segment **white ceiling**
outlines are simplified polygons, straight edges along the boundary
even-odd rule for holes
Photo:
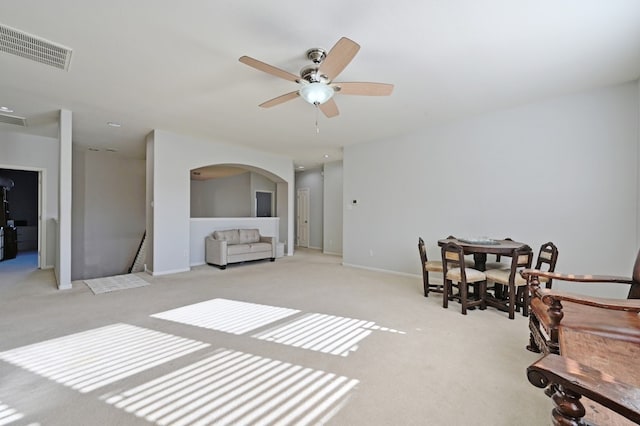
[[[343,145],[390,138],[429,124],[581,90],[634,80],[640,76],[640,0],[365,0],[327,0],[317,3],[282,0],[256,1],[220,1],[112,0],[108,1],[24,0],[0,2],[0,23],[73,49],[69,71],[64,71],[0,51],[0,106],[7,106],[28,119],[28,133],[56,135],[55,111],[61,108],[73,110],[73,141],[77,146],[116,150],[123,155],[144,158],[144,137],[154,128],[247,146],[292,157],[296,163],[310,167],[341,158]],[[328,49],[343,35],[361,44],[360,52],[335,81],[370,81],[396,84],[391,97],[335,96],[341,114],[331,120],[319,115],[319,134],[315,127],[315,108],[299,99],[268,109],[258,108],[259,103],[296,89],[296,84],[250,68],[237,60],[245,54],[295,74],[306,64],[305,51],[313,46]],[[18,131],[19,127],[0,123],[0,130]],[[120,129],[106,126],[109,121],[121,123]]]

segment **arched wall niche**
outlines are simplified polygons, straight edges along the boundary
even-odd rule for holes
[[[190,170],[190,218],[217,217],[257,217],[257,197],[259,192],[261,197],[270,197],[268,217],[277,217],[282,203],[288,204],[287,198],[278,197],[280,191],[286,191],[289,187],[283,179],[271,172],[258,167],[236,163],[232,164],[211,164]]]
[[[286,243],[288,236],[288,230],[289,184],[276,174],[258,167],[239,163],[225,163],[201,166],[190,170],[190,208],[191,234],[190,265],[195,266],[203,263],[205,254],[201,249],[200,241],[215,230],[241,228],[258,228],[261,234],[267,236],[276,236],[279,242]],[[259,218],[258,195],[269,198],[269,213]]]

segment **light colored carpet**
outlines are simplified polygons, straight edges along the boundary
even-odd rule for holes
[[[84,280],[84,283],[92,290],[95,295],[109,292],[140,287],[149,285],[149,283],[135,274],[124,274],[122,275]]]
[[[294,256],[230,266],[225,270],[203,265],[185,273],[157,277],[143,276],[152,284],[133,291],[114,291],[107,297],[96,297],[82,281],[73,282],[73,290],[56,291],[52,271],[0,272],[0,402],[24,416],[10,426],[139,425],[254,424],[403,425],[509,425],[540,426],[550,424],[551,400],[526,380],[526,367],[540,357],[525,350],[528,339],[527,319],[518,314],[511,322],[505,313],[490,308],[463,316],[456,302],[443,309],[439,295],[423,298],[421,277],[403,276],[341,266],[341,258],[299,249]],[[181,352],[182,345],[203,345],[198,350]]]

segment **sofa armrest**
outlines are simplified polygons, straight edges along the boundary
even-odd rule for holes
[[[277,246],[276,241],[276,237],[262,236],[260,236],[260,242],[268,243],[271,244],[271,249],[272,253],[271,257],[272,259],[276,257]]]
[[[214,239],[212,236],[207,236],[205,239],[205,262],[211,264],[219,266],[224,266],[228,264],[227,255],[227,241],[219,240]]]

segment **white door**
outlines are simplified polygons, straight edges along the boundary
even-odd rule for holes
[[[297,246],[304,247],[309,247],[309,188],[302,188],[297,190],[297,219],[296,217],[297,225]]]

